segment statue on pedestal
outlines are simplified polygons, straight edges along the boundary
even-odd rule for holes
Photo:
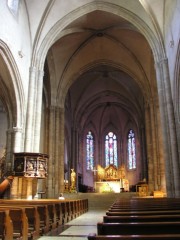
[[[76,192],[76,174],[74,170],[75,169],[71,169],[71,184],[70,191],[72,192]]]

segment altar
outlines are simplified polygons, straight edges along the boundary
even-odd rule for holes
[[[112,164],[111,163],[108,167],[104,168],[99,165],[98,164],[97,169],[95,173],[95,177],[94,186],[95,192],[103,193],[112,192],[116,193],[125,192],[123,191],[128,192],[129,190],[129,182],[125,177],[125,168],[126,167],[122,166],[118,169],[117,167]]]
[[[107,181],[105,182],[95,182],[95,192],[103,193],[108,192],[113,192],[118,193],[120,192],[121,184],[120,186],[120,181]]]

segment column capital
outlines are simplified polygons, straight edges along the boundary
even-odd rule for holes
[[[30,66],[29,69],[30,72],[36,72],[37,70],[38,69],[34,66]]]
[[[12,130],[14,132],[18,132],[22,133],[22,127],[13,127]]]
[[[160,59],[158,59],[160,60],[155,62],[155,66],[159,66],[165,64],[169,63],[168,62],[168,58],[166,57]]]

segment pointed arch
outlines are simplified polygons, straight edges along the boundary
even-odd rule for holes
[[[0,72],[1,80],[0,78],[2,88],[0,88],[5,90],[1,91],[2,97],[7,104],[9,123],[9,127],[22,127],[24,122],[24,109],[25,98],[22,83],[18,69],[14,59],[7,45],[1,40],[0,41],[0,61],[2,65],[3,63],[4,71]],[[3,74],[3,72],[5,72],[8,74]]]

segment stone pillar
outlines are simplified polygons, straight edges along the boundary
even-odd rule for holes
[[[23,149],[22,132],[22,128],[14,127],[12,129],[8,129],[6,133],[7,134],[6,147],[6,165],[5,170],[7,171],[11,171],[13,167],[13,153],[15,152],[19,152]]]
[[[154,174],[153,167],[152,150],[152,146],[151,129],[151,124],[150,120],[151,120],[150,114],[150,110],[149,103],[146,103],[145,114],[145,118],[146,134],[147,150],[147,156],[148,172],[148,180],[149,190],[151,193],[154,189]]]
[[[34,119],[35,117],[34,128],[34,132],[33,151],[35,152],[39,152],[40,140],[41,121],[42,109],[42,100],[43,84],[43,80],[44,72],[39,70],[38,73],[38,78],[36,82],[36,90],[37,88],[36,95],[35,108],[35,112]]]
[[[50,159],[49,157],[48,171],[48,177],[47,181],[48,189],[48,197],[50,198],[54,197],[58,197],[60,193],[64,191],[64,108],[61,108],[53,106],[49,109],[49,134],[48,138],[49,144],[48,143],[49,149],[48,154],[49,152]]]
[[[142,165],[142,174],[143,172],[142,177],[142,179],[146,178],[146,181],[148,176],[147,167],[147,159],[146,155],[147,157],[146,150],[146,142],[145,133],[145,129],[143,125],[141,128],[141,138],[140,145],[142,145],[142,153],[141,151],[142,155],[141,159]]]
[[[6,158],[5,171],[9,171],[12,170],[13,152],[13,131],[12,129],[8,129],[6,133],[7,133],[6,148]]]
[[[167,59],[163,59],[157,63],[156,64],[156,69],[158,89],[158,93],[160,106],[160,112],[161,116],[162,128],[164,147],[164,152],[166,168],[166,175],[167,193],[168,197],[180,197],[180,176],[179,161],[178,152],[177,139],[175,127],[175,118],[173,108],[173,104],[171,90],[169,72],[168,65],[168,61]]]
[[[54,186],[55,182],[54,169],[55,169],[54,162],[54,150],[56,142],[55,141],[55,128],[54,130],[55,124],[55,107],[51,106],[48,113],[49,117],[49,124],[48,129],[49,135],[46,137],[48,137],[48,141],[49,151],[48,149],[49,156],[48,173],[48,184],[47,182],[48,190],[48,197],[54,197]]]
[[[154,190],[159,190],[158,185],[158,169],[160,172],[158,161],[157,149],[158,141],[156,131],[157,126],[154,112],[154,103],[152,99],[150,102],[150,119],[151,128],[150,126],[151,132],[151,140],[152,148],[151,146],[152,152],[151,152],[153,164],[154,182]],[[156,129],[155,127],[156,124]]]
[[[17,127],[13,127],[14,137],[14,151],[12,152],[19,152],[23,151],[23,147],[22,134],[22,128]]]
[[[35,103],[35,99],[36,83],[36,74],[37,72],[35,67],[31,67],[30,70],[29,88],[28,90],[29,90],[27,109],[26,120],[26,125],[25,142],[25,152],[32,152],[33,144],[32,145],[34,138],[32,133],[34,133],[33,128],[34,115]]]
[[[59,137],[58,142],[59,144],[56,143],[57,148],[58,146],[59,153],[57,157],[60,157],[58,158],[59,166],[59,193],[64,191],[64,127],[64,108],[61,108],[57,111],[59,112],[57,116],[58,116],[57,118],[59,121],[57,123],[59,122]],[[58,139],[58,136],[57,137]]]

